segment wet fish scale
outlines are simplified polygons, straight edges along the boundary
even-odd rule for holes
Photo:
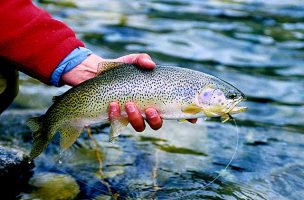
[[[156,108],[164,119],[174,119],[200,117],[205,115],[202,113],[186,113],[182,111],[183,107],[194,103],[193,100],[198,93],[206,86],[211,84],[229,93],[230,90],[239,92],[237,89],[225,82],[213,76],[204,73],[182,68],[158,66],[155,70],[147,70],[141,69],[133,65],[117,63],[106,63],[101,70],[100,75],[77,86],[71,89],[62,95],[55,98],[54,103],[42,117],[40,121],[39,126],[44,128],[39,131],[39,134],[48,135],[49,140],[58,130],[65,135],[61,139],[70,141],[62,141],[63,146],[67,147],[75,141],[81,131],[83,126],[98,122],[103,123],[109,123],[107,113],[109,103],[113,101],[118,101],[122,109],[122,115],[125,115],[124,109],[124,104],[130,101],[134,101],[143,112],[145,108],[152,106]],[[37,151],[32,151],[31,157],[33,158],[39,155],[37,152],[42,151],[50,141],[46,141],[44,145]],[[71,130],[69,127],[75,127],[70,135]],[[36,137],[37,140],[43,137]],[[44,142],[36,141],[40,144]],[[37,130],[34,134],[38,134]],[[114,123],[119,125],[121,123]],[[38,148],[36,144],[35,148]]]

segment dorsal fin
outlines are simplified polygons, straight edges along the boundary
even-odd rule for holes
[[[60,96],[53,96],[52,99],[53,103],[54,102],[60,99],[62,97]]]
[[[116,62],[100,62],[98,65],[96,77],[97,76],[104,74],[105,72],[114,68],[116,68],[124,65],[126,63]]]

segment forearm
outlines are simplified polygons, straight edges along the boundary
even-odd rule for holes
[[[76,48],[80,46],[84,46],[82,42],[76,38],[74,32],[64,24],[54,19],[46,12],[33,5],[31,0],[20,0],[16,1],[8,0],[0,0],[0,14],[1,12],[0,25],[1,29],[0,34],[0,56],[8,60],[15,62],[20,68],[20,70],[48,84],[52,72],[65,57]]]

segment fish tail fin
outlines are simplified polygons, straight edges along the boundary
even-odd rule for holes
[[[44,116],[39,116],[41,117],[36,117],[30,118],[27,122],[27,124],[33,132],[33,145],[30,153],[30,157],[29,160],[31,161],[41,154],[41,152],[45,149],[49,142],[48,141],[47,135],[43,135],[42,131],[43,117]]]

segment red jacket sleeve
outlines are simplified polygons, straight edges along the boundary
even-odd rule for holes
[[[20,70],[46,83],[49,83],[49,79],[51,74],[56,67],[71,51],[80,46],[84,46],[80,40],[76,39],[75,34],[71,29],[61,22],[52,18],[48,13],[39,8],[34,5],[31,0],[0,0],[0,11],[1,15],[0,20],[0,57],[11,61],[17,64]]]

